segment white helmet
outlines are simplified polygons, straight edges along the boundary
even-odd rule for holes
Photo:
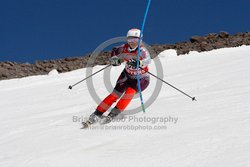
[[[141,31],[139,29],[135,28],[131,29],[127,32],[127,37],[136,37],[140,38],[140,35]]]

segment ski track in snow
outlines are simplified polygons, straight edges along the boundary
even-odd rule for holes
[[[232,167],[239,166],[243,167],[250,166],[250,105],[249,101],[250,95],[250,46],[242,46],[235,48],[220,49],[202,53],[192,52],[184,56],[177,56],[175,50],[166,50],[159,55],[164,71],[163,79],[191,95],[196,97],[197,101],[193,102],[171,87],[164,85],[156,101],[147,109],[145,114],[139,113],[133,116],[140,118],[147,117],[151,118],[158,117],[178,117],[177,123],[169,122],[165,124],[158,122],[153,125],[149,122],[112,122],[109,126],[142,126],[167,125],[167,130],[108,130],[94,129],[80,130],[80,122],[73,122],[73,116],[88,117],[94,110],[97,105],[91,97],[84,82],[71,90],[67,89],[69,85],[84,78],[86,69],[82,69],[62,74],[55,74],[0,81],[0,167],[53,167],[57,166],[64,167],[72,166],[76,167],[85,166],[92,167],[101,166],[105,167],[118,166],[156,166],[181,167],[185,166],[200,167],[223,166]],[[93,77],[96,92],[100,93],[100,98],[104,98],[108,93],[103,82],[103,72]],[[148,89],[142,93],[145,100],[149,98],[157,80],[151,76],[151,83]],[[113,86],[124,66],[120,66],[111,68]],[[128,109],[141,105],[137,99],[132,101]],[[153,62],[150,67],[152,73],[156,73]],[[96,66],[94,72],[104,67]]]

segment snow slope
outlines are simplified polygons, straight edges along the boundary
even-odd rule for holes
[[[147,109],[145,114],[141,113],[136,114],[133,121],[113,122],[105,129],[80,130],[80,122],[74,122],[74,117],[85,117],[92,113],[97,105],[92,99],[85,82],[71,90],[67,89],[69,85],[78,81],[85,77],[85,69],[62,74],[54,72],[47,76],[38,76],[0,81],[0,167],[66,167],[70,166],[77,167],[87,166],[92,167],[134,166],[141,167],[153,166],[184,167],[188,166],[197,167],[225,166],[230,167],[241,167],[250,166],[250,78],[249,72],[250,64],[250,45],[236,48],[221,49],[202,53],[192,52],[187,55],[177,57],[174,50],[166,50],[159,55],[164,68],[164,79],[179,88],[197,98],[195,103],[167,85],[163,85],[160,95],[154,103]],[[108,94],[103,83],[103,76],[100,72],[94,78],[95,88],[102,99]],[[156,79],[152,77],[150,87],[142,94],[145,100],[149,98],[155,85]],[[123,67],[112,67],[112,85],[115,81]],[[135,119],[144,119],[145,117],[149,119],[158,118],[168,119],[165,123],[159,121],[155,123],[148,121],[135,121]],[[135,108],[140,104],[136,98],[128,108]],[[130,129],[117,130],[111,129],[120,126],[133,128]],[[155,73],[154,62],[150,65],[151,73]],[[134,129],[142,126],[154,129]],[[103,66],[94,67],[94,71],[103,68]]]

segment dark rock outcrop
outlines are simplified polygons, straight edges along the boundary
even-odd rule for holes
[[[156,53],[153,57],[157,56],[161,52],[168,49],[173,49],[177,50],[177,55],[183,55],[188,53],[191,51],[199,51],[197,52],[209,51],[215,49],[223,48],[228,47],[235,47],[243,45],[250,45],[250,32],[243,33],[239,33],[232,35],[222,30],[219,34],[211,33],[205,36],[195,36],[191,37],[189,41],[180,42],[173,44],[161,44],[151,45],[151,49]],[[36,61],[35,64],[23,63],[9,62],[0,62],[0,80],[6,79],[26,77],[27,76],[48,74],[49,71],[56,69],[60,73],[66,72],[86,67],[90,54],[80,57],[73,57],[55,60]],[[97,58],[93,65],[104,65],[108,63],[108,59],[112,54],[109,52],[102,52]]]

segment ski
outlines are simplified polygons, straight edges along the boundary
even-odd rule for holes
[[[98,120],[99,121],[94,123],[89,120],[84,122],[82,122],[82,126],[81,129],[86,129],[90,127],[92,125],[96,123],[99,123],[99,125],[104,125],[110,123],[111,121],[110,117],[106,116],[103,116]]]

